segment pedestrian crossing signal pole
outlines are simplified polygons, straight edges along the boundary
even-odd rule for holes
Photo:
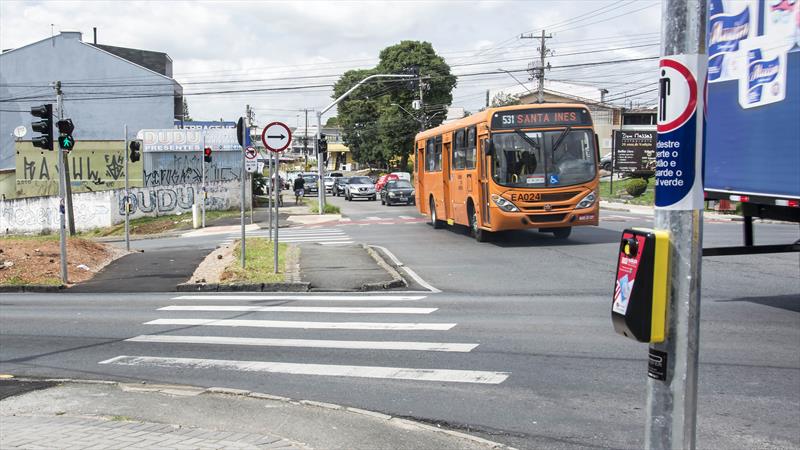
[[[245,223],[245,184],[248,178],[245,166],[245,151],[246,139],[245,135],[247,128],[245,125],[244,117],[240,117],[237,125],[238,139],[241,149],[241,165],[240,180],[241,184],[240,207],[241,235],[241,241],[240,245],[241,251],[241,266],[244,270],[246,264],[245,261],[246,248]]]
[[[695,449],[696,442],[697,386],[698,374],[703,200],[702,167],[704,112],[704,84],[706,79],[707,53],[705,40],[707,0],[665,0],[662,4],[662,25],[661,58],[659,70],[660,90],[655,197],[655,232],[669,232],[669,246],[667,318],[668,323],[664,342],[649,345],[645,448],[654,450]]]

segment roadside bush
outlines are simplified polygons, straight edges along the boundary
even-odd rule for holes
[[[626,189],[627,193],[634,197],[638,197],[645,193],[648,185],[647,181],[643,179],[639,178],[634,178],[629,181],[625,189]]]

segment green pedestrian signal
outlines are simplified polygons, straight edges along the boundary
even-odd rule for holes
[[[74,138],[70,135],[62,135],[60,136],[59,137],[59,146],[62,150],[69,151],[73,149],[75,144]]]

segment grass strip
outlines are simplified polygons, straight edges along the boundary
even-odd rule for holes
[[[272,283],[285,281],[285,261],[290,251],[297,251],[286,244],[280,244],[278,251],[278,273],[274,274],[274,248],[273,243],[265,238],[251,238],[246,241],[245,269],[241,268],[241,247],[240,242],[236,242],[234,249],[235,262],[226,268],[221,277],[222,283]]]

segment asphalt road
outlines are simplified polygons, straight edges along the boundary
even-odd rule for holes
[[[0,372],[25,375],[153,381],[250,389],[291,397],[339,403],[447,425],[521,448],[642,448],[644,432],[647,347],[614,334],[609,314],[617,242],[622,228],[651,224],[647,217],[604,210],[601,226],[575,230],[567,242],[536,232],[508,233],[489,243],[476,243],[461,229],[434,230],[410,207],[387,207],[371,201],[349,202],[336,198],[347,220],[334,227],[354,241],[384,246],[441,293],[334,294],[327,298],[294,297],[245,299],[169,294],[116,294],[4,295],[0,303]],[[800,439],[796,421],[800,411],[800,262],[796,254],[704,258],[701,324],[698,448],[799,448]],[[706,246],[739,244],[741,224],[707,222],[703,227]],[[786,243],[798,239],[797,225],[756,224],[757,243]],[[217,322],[210,327],[208,320],[261,320],[257,323]],[[225,306],[227,310],[202,310],[208,306]],[[376,310],[371,308],[416,308],[412,310]],[[272,305],[283,309],[253,309]]]

